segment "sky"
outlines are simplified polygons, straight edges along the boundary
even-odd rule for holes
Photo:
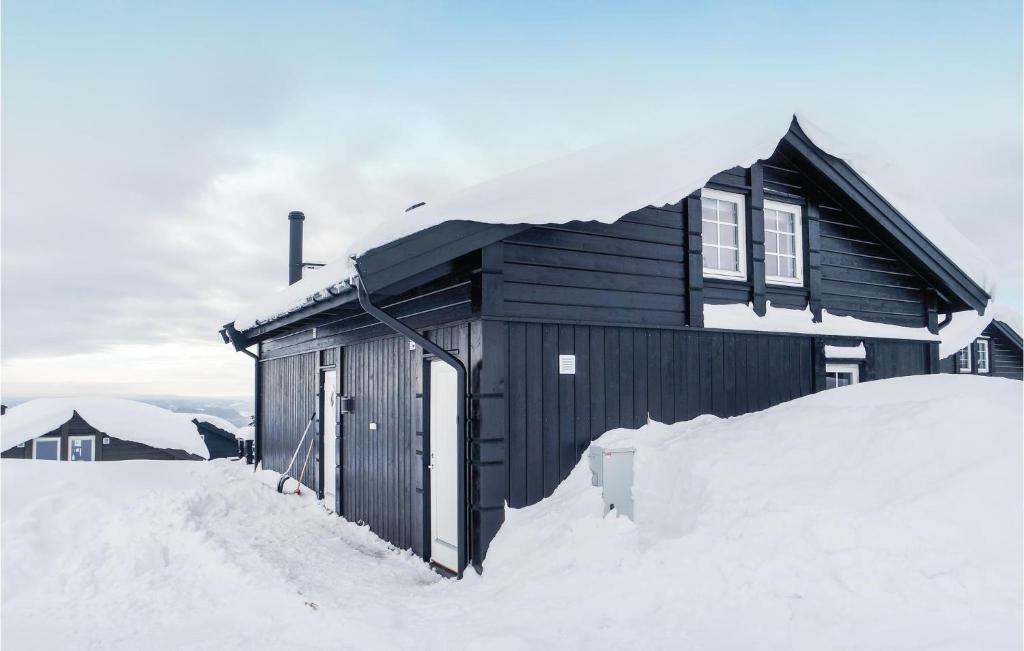
[[[0,393],[25,396],[85,393],[236,396],[252,394],[252,360],[221,343],[217,330],[245,304],[287,284],[287,212],[305,211],[306,260],[334,260],[386,215],[498,175],[612,139],[686,130],[714,117],[779,105],[865,135],[939,204],[951,222],[988,253],[999,275],[998,300],[1020,310],[1022,263],[1022,51],[1020,2],[502,3],[53,2],[9,0],[3,8],[0,220]]]

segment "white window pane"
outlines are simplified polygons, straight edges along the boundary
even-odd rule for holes
[[[783,277],[791,278],[795,277],[794,259],[785,257],[779,257],[778,259],[779,273],[776,275]]]
[[[55,460],[59,460],[59,456],[60,444],[59,440],[35,441],[35,458],[40,459]]]
[[[765,262],[765,273],[769,276],[778,276],[779,274],[778,256],[774,255],[766,255]]]
[[[764,210],[764,226],[766,230],[778,230],[777,211],[768,209]]]
[[[718,244],[718,226],[717,222],[702,221],[702,237],[704,242],[710,244]]]
[[[726,225],[722,224],[719,228],[719,243],[724,245],[736,247],[737,243],[737,233],[738,227]]]
[[[703,269],[713,269],[717,268],[717,249],[705,247],[703,254]]]
[[[702,206],[702,219],[706,220],[717,221],[717,206],[718,202],[716,199],[702,198],[701,202]]]
[[[720,268],[724,270],[737,271],[738,269],[738,262],[737,251],[733,249],[720,249],[720,261],[721,265]]]
[[[778,254],[778,238],[777,234],[768,232],[770,233],[766,233],[765,242],[765,249],[767,254]]]
[[[795,215],[791,213],[779,212],[779,217],[778,221],[779,225],[779,230],[786,233],[793,233],[794,231]]]
[[[789,235],[781,235],[779,238],[779,251],[784,254],[793,255],[795,246],[795,236]]]
[[[831,373],[826,375],[826,389],[832,389],[836,388],[836,375],[833,373]]]
[[[719,201],[719,221],[726,223],[734,224],[738,223],[737,216],[738,211],[737,208],[737,204],[725,201]]]

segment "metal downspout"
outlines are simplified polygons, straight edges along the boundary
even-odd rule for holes
[[[460,579],[466,564],[467,539],[466,532],[465,457],[467,394],[467,370],[460,360],[409,326],[383,311],[372,303],[366,290],[363,285],[357,262],[355,262],[357,276],[352,280],[356,286],[359,303],[366,312],[397,333],[410,339],[454,369],[457,375],[457,392],[460,397],[457,407],[457,430],[459,434],[456,443],[456,455],[459,461],[457,465],[457,490],[458,496],[457,523],[459,540],[458,549],[458,575]]]

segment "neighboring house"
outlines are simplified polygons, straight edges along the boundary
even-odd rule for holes
[[[175,413],[145,403],[115,398],[83,397],[79,398],[47,398],[34,400],[9,408],[0,421],[2,432],[2,458],[14,458],[82,461],[108,461],[141,459],[158,460],[198,460],[208,458],[208,451],[194,424]]]
[[[1006,322],[995,319],[984,329],[979,337],[956,353],[942,360],[942,371],[948,373],[989,375],[1020,380],[1024,379],[1024,351],[1021,334]]]
[[[209,459],[220,458],[237,458],[241,456],[241,447],[239,442],[245,440],[245,433],[226,419],[208,414],[196,413],[182,413],[180,414],[194,424],[209,450]]]
[[[379,536],[453,572],[480,565],[508,507],[524,507],[552,494],[595,437],[613,428],[689,419],[701,414],[738,415],[832,387],[897,376],[940,372],[940,347],[959,344],[942,340],[941,331],[952,319],[977,318],[989,302],[989,293],[950,258],[848,164],[818,147],[795,120],[776,147],[744,159],[710,155],[711,163],[673,166],[675,158],[626,158],[617,168],[603,158],[578,174],[565,159],[479,186],[436,208],[417,208],[404,218],[417,231],[302,277],[302,213],[292,213],[288,289],[252,306],[222,330],[223,338],[256,358],[256,456],[265,468],[284,472],[312,416],[316,463],[302,479],[348,520],[366,523]],[[676,158],[700,157],[699,144],[674,151]],[[642,185],[653,192],[615,195],[615,185],[631,191]]]

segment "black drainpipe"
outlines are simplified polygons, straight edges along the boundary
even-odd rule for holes
[[[466,542],[465,458],[466,420],[467,372],[465,366],[454,356],[409,326],[388,314],[372,303],[366,290],[363,285],[357,262],[355,262],[357,276],[354,280],[360,305],[366,312],[397,333],[406,337],[419,345],[455,370],[457,375],[457,391],[460,398],[457,407],[457,457],[459,461],[457,465],[457,490],[458,496],[457,525],[459,538],[458,545],[458,575],[460,579],[466,564]]]
[[[950,324],[953,318],[953,314],[952,309],[948,309],[945,314],[942,321],[937,324],[937,332],[940,331]]]

